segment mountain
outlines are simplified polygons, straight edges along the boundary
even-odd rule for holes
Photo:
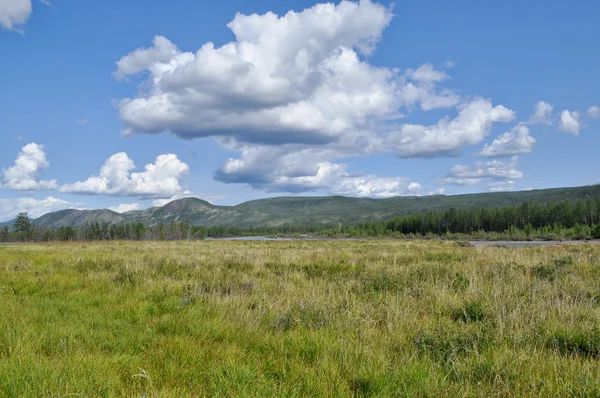
[[[420,197],[396,197],[384,199],[356,198],[338,196],[316,197],[283,197],[254,200],[234,206],[218,206],[196,198],[186,198],[170,202],[164,206],[119,214],[110,210],[64,210],[44,215],[33,221],[39,226],[46,228],[58,228],[64,226],[78,227],[87,223],[106,222],[111,224],[140,222],[151,225],[175,221],[186,221],[195,225],[252,227],[253,226],[274,226],[286,224],[310,224],[314,223],[329,224],[340,222],[353,223],[371,220],[383,220],[410,213],[479,207],[490,208],[518,205],[525,202],[540,203],[581,200],[600,196],[600,185],[580,187],[547,189],[515,192],[485,193],[449,196],[439,195]]]
[[[0,222],[0,228],[4,228],[5,226],[10,227],[13,225],[13,221],[12,220],[10,221],[4,222]]]

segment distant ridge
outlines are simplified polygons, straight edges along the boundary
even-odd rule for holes
[[[383,220],[406,214],[430,211],[442,211],[452,208],[461,209],[477,207],[490,208],[518,205],[525,202],[540,203],[583,200],[600,196],[600,185],[579,187],[545,189],[527,191],[471,194],[450,196],[438,195],[419,197],[396,197],[384,199],[354,198],[339,196],[311,197],[282,197],[254,200],[234,206],[218,206],[197,198],[186,198],[173,201],[161,207],[154,207],[144,210],[126,212],[121,214],[107,209],[95,210],[63,210],[46,214],[33,221],[42,228],[54,229],[67,226],[79,227],[87,223],[104,223],[114,224],[138,222],[150,225],[175,221],[185,221],[196,225],[250,227],[292,224],[330,224],[339,222],[352,223],[374,220]],[[12,221],[1,225],[11,225]]]

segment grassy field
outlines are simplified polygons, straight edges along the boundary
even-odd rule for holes
[[[53,244],[0,246],[0,397],[131,396],[166,397],[201,396],[600,396],[600,247],[588,245],[510,249],[497,247],[473,248],[450,242],[374,240],[367,241],[283,242],[216,242]]]

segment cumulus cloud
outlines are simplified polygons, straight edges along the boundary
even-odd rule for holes
[[[10,30],[17,30],[19,26],[26,22],[32,12],[32,7],[31,0],[0,0],[0,26],[5,29]]]
[[[552,114],[554,106],[544,101],[539,101],[535,106],[535,112],[531,117],[529,123],[533,124],[552,125]]]
[[[405,178],[382,178],[372,175],[347,172],[347,164],[338,164],[325,160],[344,156],[344,151],[335,154],[330,153],[331,149],[318,150],[313,148],[293,149],[282,147],[250,146],[243,149],[241,159],[230,159],[214,174],[217,180],[229,183],[246,183],[254,188],[272,192],[315,192],[360,197],[384,197],[420,194],[422,189],[420,185]],[[263,161],[267,155],[271,161]]]
[[[0,187],[20,191],[29,191],[52,190],[57,188],[57,180],[52,180],[48,181],[44,180],[40,180],[39,175],[40,170],[50,167],[44,151],[44,146],[34,143],[30,143],[22,148],[15,161],[14,165],[6,170],[3,170],[3,177],[0,184]]]
[[[407,69],[374,66],[368,60],[392,18],[391,10],[370,0],[356,2],[343,0],[338,4],[318,4],[299,12],[290,11],[281,17],[272,13],[247,15],[238,14],[228,25],[236,39],[221,46],[205,42],[196,52],[185,52],[164,36],[156,36],[151,46],[135,50],[118,60],[113,76],[117,80],[141,79],[140,90],[136,95],[115,102],[126,134],[170,132],[184,139],[212,136],[226,149],[238,152],[240,157],[228,159],[214,174],[216,180],[228,183],[243,183],[255,188],[270,191],[348,193],[352,196],[414,194],[409,189],[410,180],[400,177],[391,180],[371,175],[357,175],[347,172],[346,159],[378,153],[395,153],[401,157],[428,157],[458,155],[463,146],[481,144],[495,123],[511,121],[515,116],[512,110],[477,97],[464,98],[452,89],[443,87],[450,79],[448,73],[429,64]],[[414,112],[457,108],[459,116],[444,118],[432,126],[400,123]],[[323,180],[331,183],[328,190],[323,184]]]
[[[583,126],[580,120],[580,116],[581,116],[579,112],[575,111],[564,110],[560,116],[560,128],[564,131],[568,132],[575,135],[579,135],[579,133]]]
[[[389,134],[387,138],[386,143],[394,148],[399,157],[425,157],[445,155],[458,155],[460,148],[466,145],[476,145],[482,142],[489,133],[494,122],[508,122],[515,118],[515,112],[500,105],[494,107],[490,101],[478,98],[465,105],[461,108],[457,117],[451,120],[447,116],[434,125],[429,126],[405,124],[400,129]]]
[[[153,46],[149,48],[140,48],[120,59],[117,63],[117,70],[112,74],[117,80],[121,80],[130,75],[134,75],[146,69],[169,63],[172,57],[177,56],[179,52],[176,46],[163,36],[156,36],[153,42]],[[161,73],[157,69],[156,73]]]
[[[138,203],[132,203],[130,204],[119,204],[118,206],[114,206],[108,207],[108,209],[118,213],[123,213],[136,210],[140,210],[142,209],[142,205]]]
[[[590,106],[587,111],[588,117],[592,118],[593,119],[600,119],[600,107],[596,106]]]
[[[119,80],[142,73],[149,75],[143,86],[148,89],[134,97],[121,100],[116,104],[127,133],[154,133],[170,131],[184,138],[211,136],[229,136],[245,142],[262,143],[322,143],[334,141],[347,132],[364,126],[374,119],[381,121],[401,116],[400,107],[419,104],[423,109],[454,106],[460,98],[448,90],[437,91],[434,84],[446,78],[445,72],[436,71],[430,64],[403,74],[396,69],[374,67],[359,56],[371,54],[392,17],[390,10],[369,0],[358,2],[343,1],[339,4],[318,4],[301,12],[290,12],[280,17],[272,13],[261,15],[237,15],[228,25],[237,39],[218,48],[207,42],[195,53],[182,52],[166,38],[157,35],[152,46],[134,51],[119,60],[114,75]]]
[[[518,159],[516,156],[505,162],[496,160],[484,162],[477,162],[474,166],[462,165],[455,165],[445,177],[438,179],[438,183],[442,184],[461,185],[474,185],[486,181],[493,183],[500,181],[505,182],[508,180],[523,179],[523,173],[517,169]]]
[[[78,204],[68,202],[64,200],[50,196],[40,200],[28,197],[26,198],[4,199],[0,199],[0,221],[7,221],[15,218],[18,213],[26,211],[31,218],[36,218],[47,213],[70,208],[78,206]]]
[[[388,197],[421,194],[422,186],[418,183],[402,178],[383,178],[370,175],[347,172],[347,165],[326,162],[318,164],[316,174],[307,176],[280,176],[271,181],[266,186],[266,190],[274,192],[304,192],[308,191],[329,193],[338,195],[358,197]]]
[[[169,197],[183,191],[180,182],[189,173],[189,166],[179,160],[177,156],[173,154],[159,155],[154,164],[146,164],[144,172],[134,173],[130,172],[136,168],[132,159],[130,159],[126,153],[122,152],[111,156],[102,167],[98,176],[93,176],[86,180],[64,185],[59,188],[61,192],[123,196],[154,197]]]
[[[530,153],[533,149],[536,143],[535,138],[531,137],[529,128],[521,123],[511,131],[505,133],[493,140],[492,144],[485,144],[483,150],[477,155],[484,157],[508,157],[519,154]]]
[[[152,207],[161,207],[173,201],[178,200],[185,198],[195,197],[212,203],[212,200],[217,199],[222,199],[227,197],[223,195],[203,194],[199,194],[188,191],[184,191],[184,192],[174,195],[169,198],[156,199],[152,201]]]

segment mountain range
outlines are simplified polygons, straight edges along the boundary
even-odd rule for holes
[[[600,185],[512,192],[484,193],[447,196],[443,195],[402,197],[395,197],[383,199],[357,198],[338,196],[312,197],[279,197],[255,200],[232,206],[218,206],[197,198],[186,198],[173,201],[161,207],[118,213],[107,209],[93,210],[84,210],[70,209],[49,213],[33,220],[38,227],[53,229],[69,226],[79,227],[87,223],[102,222],[113,224],[139,222],[150,225],[175,221],[185,221],[196,225],[250,227],[292,224],[313,224],[354,223],[375,220],[383,220],[411,213],[431,211],[443,211],[452,208],[460,209],[477,207],[490,208],[518,205],[525,202],[541,203],[582,200],[600,196]],[[12,221],[0,224],[0,226],[11,225]]]

